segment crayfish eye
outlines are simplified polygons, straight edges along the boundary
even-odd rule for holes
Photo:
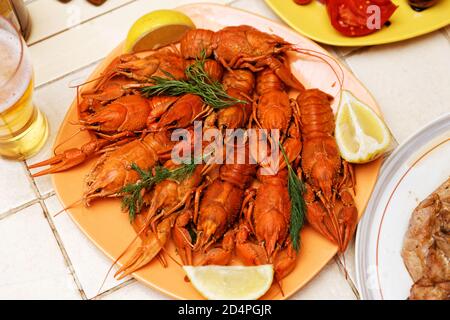
[[[103,190],[101,188],[97,188],[94,192],[95,193],[99,193]]]

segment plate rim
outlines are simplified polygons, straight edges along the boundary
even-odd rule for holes
[[[290,22],[290,20],[286,17],[284,12],[275,4],[274,0],[264,0],[265,2],[275,14],[294,30],[306,37],[315,41],[328,45],[344,47],[359,47],[381,45],[395,43],[422,36],[441,29],[449,25],[450,25],[450,15],[447,21],[443,21],[440,23],[428,28],[421,29],[417,31],[409,33],[399,37],[394,38],[390,40],[366,41],[360,39],[367,39],[366,36],[351,38],[353,37],[348,37],[342,36],[343,39],[334,41],[315,36],[305,32],[299,27]],[[359,40],[353,40],[357,43],[349,43],[350,39],[357,39]],[[292,0],[286,0],[289,1],[294,1]]]
[[[369,227],[374,218],[380,214],[376,210],[378,207],[377,203],[382,194],[379,189],[385,184],[396,170],[404,164],[404,161],[400,161],[404,155],[410,152],[412,146],[416,145],[417,140],[421,138],[425,134],[429,137],[428,141],[436,137],[445,126],[449,127],[450,119],[450,112],[442,115],[428,123],[412,134],[401,144],[394,151],[382,165],[380,171],[379,175],[365,210],[364,215],[358,225],[355,240],[355,251],[356,281],[357,288],[363,300],[373,300],[374,298],[370,293],[366,285],[364,274],[366,264],[369,253],[364,251],[368,244],[367,232],[376,226]],[[427,150],[420,150],[423,155]],[[379,284],[377,275],[377,287]],[[378,239],[373,240],[378,242]]]

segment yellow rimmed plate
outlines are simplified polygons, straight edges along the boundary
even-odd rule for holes
[[[385,44],[413,38],[436,30],[446,26],[450,24],[450,1],[446,0],[441,0],[434,6],[421,12],[414,11],[408,4],[408,0],[392,0],[399,7],[390,19],[391,25],[380,30],[370,35],[359,37],[347,37],[342,35],[332,27],[325,5],[322,4],[315,0],[308,5],[302,6],[298,5],[292,0],[265,0],[268,5],[288,24],[297,31],[313,40],[326,44],[340,46],[364,46]]]

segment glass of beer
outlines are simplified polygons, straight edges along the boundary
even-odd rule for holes
[[[48,128],[47,119],[33,103],[32,97],[33,93],[33,71],[28,51],[23,39],[10,22],[0,16],[0,156],[10,159],[22,160],[30,157],[40,150],[46,141],[48,134]]]

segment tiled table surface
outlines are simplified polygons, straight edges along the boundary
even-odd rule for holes
[[[122,281],[116,281],[110,277],[99,293],[99,288],[105,274],[111,263],[80,231],[67,215],[52,216],[61,209],[48,176],[32,180],[25,163],[0,160],[0,298],[111,299],[167,299],[164,295],[129,278]],[[28,41],[35,69],[36,83],[35,101],[47,115],[50,121],[51,135],[44,150],[28,162],[33,163],[49,156],[56,132],[75,94],[74,90],[69,88],[69,84],[82,82],[90,73],[98,62],[125,37],[127,31],[133,21],[145,12],[160,8],[171,8],[194,1],[182,0],[150,1],[146,0],[108,0],[102,7],[94,7],[84,0],[73,0],[68,5],[52,0],[28,0],[27,4],[33,21],[33,33]],[[418,38],[395,44],[365,48],[326,48],[344,62],[363,82],[376,98],[397,141],[401,143],[410,135],[430,121],[445,113],[450,112],[450,25],[446,28]],[[354,244],[347,251],[346,262],[350,276],[346,279],[341,264],[333,260],[306,286],[295,295],[292,299],[357,299],[358,293],[354,284]],[[209,0],[254,12],[280,22],[262,0]]]

